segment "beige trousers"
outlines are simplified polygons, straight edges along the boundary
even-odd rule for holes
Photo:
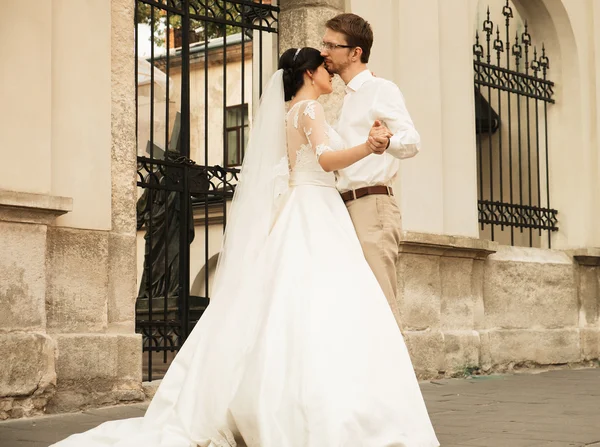
[[[397,321],[400,327],[400,316],[398,302],[396,298],[397,288],[397,265],[399,257],[399,247],[401,235],[401,214],[395,198],[390,196],[377,194],[365,196],[355,200],[349,200],[346,204],[367,261],[376,277],[385,295]]]

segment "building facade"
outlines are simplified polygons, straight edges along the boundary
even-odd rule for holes
[[[478,369],[485,372],[528,366],[587,364],[600,358],[600,168],[598,96],[600,37],[600,7],[590,0],[425,0],[280,0],[277,27],[280,47],[319,46],[326,19],[347,10],[365,17],[374,27],[375,41],[369,68],[377,75],[398,83],[423,142],[420,155],[404,161],[394,188],[401,207],[404,232],[398,287],[404,334],[419,377],[453,375]],[[223,149],[229,135],[243,147],[245,119],[227,124],[227,108],[248,105],[249,112],[256,105],[261,83],[274,71],[277,51],[273,39],[247,61],[239,43],[239,55],[224,73],[237,80],[238,92],[220,77],[218,49],[194,53],[192,43],[179,64],[188,63],[191,95],[181,96],[175,56],[168,58],[173,67],[161,67],[157,53],[148,67],[136,57],[133,22],[142,0],[95,0],[83,3],[73,0],[44,0],[34,9],[16,0],[3,2],[0,34],[6,44],[0,51],[9,68],[1,73],[2,124],[0,146],[5,155],[0,177],[0,355],[6,360],[0,367],[0,419],[145,399],[142,383],[142,335],[136,332],[136,310],[143,273],[143,235],[136,212],[142,196],[139,157],[179,148],[177,128],[178,96],[189,98],[189,157],[199,165],[236,165]],[[202,256],[190,249],[188,294],[209,298],[207,279],[216,264],[220,234],[226,221],[227,189],[216,206],[205,196],[193,226]],[[214,120],[206,125],[206,96],[192,94],[204,90],[210,76],[209,91],[221,98]],[[324,101],[330,120],[334,120],[344,92],[338,79],[335,93]],[[241,67],[260,75],[246,83]],[[166,74],[162,93],[157,69]],[[264,17],[257,15],[253,26],[260,27]],[[194,60],[203,62],[194,73]]]

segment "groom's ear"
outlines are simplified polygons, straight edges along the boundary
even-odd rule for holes
[[[353,58],[355,58],[355,60],[361,61],[361,58],[363,51],[361,47],[355,47],[354,50]]]

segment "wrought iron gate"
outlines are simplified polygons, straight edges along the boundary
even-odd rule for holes
[[[137,213],[139,248],[144,247],[143,264],[136,307],[136,330],[143,335],[144,381],[162,377],[171,360],[209,304],[211,271],[220,248],[222,232],[227,221],[227,204],[233,193],[250,125],[252,104],[257,104],[263,83],[278,53],[277,42],[278,7],[269,0],[135,0],[136,96],[139,195]],[[191,276],[197,277],[194,291]]]
[[[554,103],[553,92],[554,83],[547,78],[550,65],[544,45],[539,52],[533,45],[526,21],[521,33],[512,31],[513,10],[508,0],[502,11],[504,22],[502,36],[500,26],[492,23],[489,7],[482,28],[485,43],[480,42],[478,30],[473,48],[474,58],[474,67],[478,176],[478,210],[482,236],[514,245],[542,246],[542,232],[547,231],[547,247],[551,246],[551,231],[557,231],[557,211],[550,206],[548,119],[548,105]]]

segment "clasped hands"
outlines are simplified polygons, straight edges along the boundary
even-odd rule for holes
[[[393,135],[387,127],[379,120],[375,120],[370,130],[367,142],[367,146],[372,153],[378,155],[383,154],[388,147],[390,142],[390,139]]]

